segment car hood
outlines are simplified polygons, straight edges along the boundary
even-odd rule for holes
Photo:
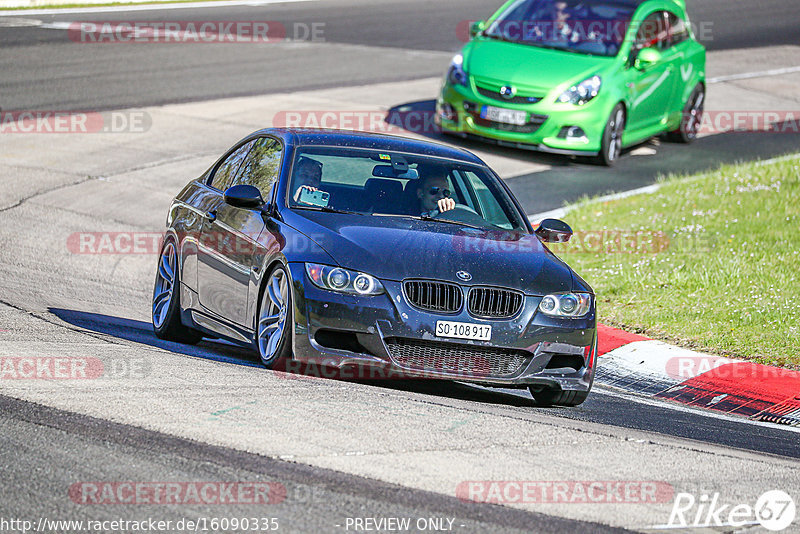
[[[572,271],[543,245],[535,235],[508,231],[486,231],[458,225],[407,218],[353,215],[309,211],[303,213],[302,232],[329,253],[340,266],[374,275],[380,279],[398,281],[408,278],[421,278],[447,280],[467,285],[494,285],[519,289],[528,294],[539,295],[573,289]],[[471,281],[461,281],[455,274],[460,271],[467,271],[471,276]]]
[[[501,84],[506,84],[539,92],[543,96],[561,85],[575,83],[599,73],[612,62],[613,58],[600,57],[543,48],[522,44],[486,39],[480,39],[470,42],[464,49],[464,66],[467,73],[475,78]]]

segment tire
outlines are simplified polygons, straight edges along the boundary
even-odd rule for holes
[[[547,389],[539,391],[530,388],[531,394],[538,405],[543,406],[559,406],[574,407],[579,405],[585,401],[590,391],[566,391],[558,389]]]
[[[151,302],[151,318],[155,335],[160,339],[188,344],[197,344],[203,337],[201,333],[182,324],[180,317],[180,276],[177,250],[174,240],[166,239],[159,256],[154,287],[153,298]]]
[[[285,267],[281,264],[277,264],[270,272],[263,287],[260,297],[256,318],[254,342],[254,348],[258,353],[262,363],[268,369],[280,369],[292,355],[291,338],[291,330],[293,322],[293,303],[290,285],[291,279]]]
[[[704,110],[705,92],[703,85],[698,83],[690,95],[688,100],[683,109],[679,128],[673,131],[667,133],[667,137],[670,141],[687,144],[691,143],[696,139],[702,120]]]
[[[622,136],[625,126],[625,109],[622,103],[618,103],[613,109],[605,126],[601,143],[601,149],[598,155],[593,158],[593,161],[598,164],[610,167],[614,165],[621,155],[622,147]]]

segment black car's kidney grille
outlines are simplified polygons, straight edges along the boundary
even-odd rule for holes
[[[473,346],[465,344],[401,338],[387,338],[386,343],[393,361],[399,366],[410,370],[427,372],[434,376],[439,373],[456,374],[466,377],[510,377],[520,373],[531,357],[527,351],[492,347]]]
[[[463,297],[461,289],[458,285],[444,282],[420,280],[409,280],[404,282],[404,290],[406,297],[411,304],[416,307],[424,310],[445,313],[455,313],[462,309],[463,301]]]
[[[521,293],[514,291],[500,288],[482,287],[473,287],[470,291],[468,297],[468,309],[470,314],[480,317],[495,318],[509,318],[515,316],[520,310],[523,304],[524,297]]]

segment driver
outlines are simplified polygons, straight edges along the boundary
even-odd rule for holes
[[[537,25],[534,29],[536,37],[557,41],[568,39],[572,33],[572,28],[570,23],[571,15],[568,2],[563,0],[556,0],[543,15],[540,20],[543,29]],[[573,39],[577,35],[572,35]]]
[[[424,166],[420,165],[417,170],[420,175],[420,179],[417,186],[417,197],[419,200],[419,210],[423,215],[432,216],[436,215],[436,209],[440,213],[447,211],[452,210],[456,207],[456,202],[451,197],[452,192],[449,185],[446,169],[438,166]]]

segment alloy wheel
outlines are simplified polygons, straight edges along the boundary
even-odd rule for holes
[[[289,301],[289,292],[287,276],[283,268],[276,268],[270,276],[262,296],[257,332],[258,346],[261,359],[266,363],[274,360],[280,349],[286,327]]]
[[[172,300],[175,287],[175,275],[177,262],[175,246],[170,242],[164,245],[158,265],[157,277],[154,289],[152,305],[152,313],[153,323],[156,328],[161,328],[164,324],[167,318]]]

